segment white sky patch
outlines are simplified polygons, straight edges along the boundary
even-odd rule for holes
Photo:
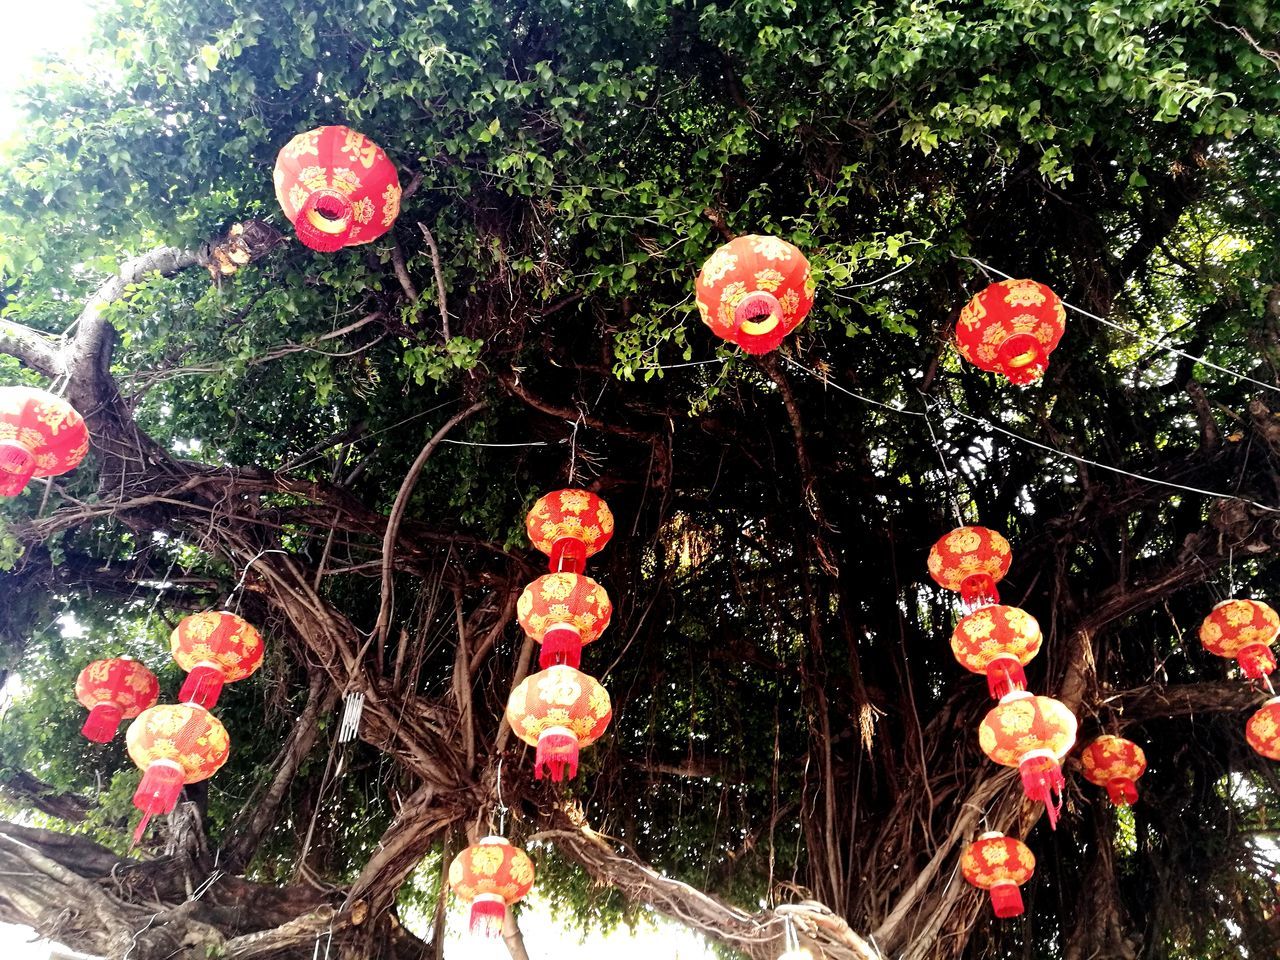
[[[35,4],[5,3],[4,29],[0,31],[0,142],[6,141],[18,133],[19,116],[15,101],[15,91],[31,73],[35,63],[43,54],[56,53],[71,56],[83,47],[89,35],[95,0],[43,0]]]

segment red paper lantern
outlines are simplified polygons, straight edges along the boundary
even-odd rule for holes
[[[527,533],[534,546],[550,557],[549,568],[552,572],[583,573],[587,557],[595,554],[609,542],[614,528],[614,519],[606,503],[594,493],[578,489],[561,489],[545,495],[536,502],[526,517]]]
[[[295,136],[278,154],[274,175],[276,196],[287,218],[293,223],[300,242],[318,252],[333,252],[347,246],[366,244],[387,232],[399,213],[401,191],[395,166],[377,144],[346,126],[324,126]]]
[[[971,672],[987,674],[990,695],[998,699],[1015,690],[1026,689],[1026,678],[1022,667],[1037,655],[1043,641],[1038,621],[1028,613],[1018,608],[999,604],[991,604],[968,614],[957,623],[951,638],[951,648],[959,663]]]
[[[1246,739],[1253,750],[1262,756],[1272,760],[1280,760],[1280,697],[1273,697],[1265,702],[1249,719],[1246,726]]]
[[[171,650],[174,660],[189,674],[179,694],[180,701],[196,703],[206,708],[212,708],[218,700],[223,684],[244,679],[257,670],[263,660],[264,644],[256,629],[237,615],[223,611],[206,611],[185,617],[171,633]]]
[[[1005,696],[986,716],[980,726],[979,737],[982,750],[994,762],[1020,770],[1025,796],[1045,804],[1051,827],[1056,829],[1065,783],[1060,763],[1075,743],[1077,720],[1069,709],[1059,701],[1022,691],[1015,691]]]
[[[507,908],[527,895],[535,881],[534,865],[525,852],[513,846],[503,837],[489,836],[464,850],[449,864],[448,881],[456,896],[470,903],[469,929],[470,933],[495,938],[501,934]]]
[[[76,682],[76,699],[90,711],[81,731],[86,738],[94,742],[107,743],[113,738],[122,720],[134,718],[157,702],[159,693],[158,680],[144,664],[131,658],[123,657],[93,661],[80,672]]]
[[[702,321],[718,336],[737,345],[749,354],[762,354],[774,350],[803,320],[813,305],[815,286],[808,261],[796,246],[772,236],[748,235],[739,237],[716,250],[704,264],[696,281],[696,301]]]
[[[1104,735],[1094,740],[1083,750],[1081,759],[1084,777],[1092,783],[1106,788],[1111,802],[1118,806],[1132,804],[1138,800],[1136,782],[1146,770],[1146,760],[1144,752],[1139,745],[1121,737]]]
[[[230,747],[228,735],[221,723],[203,707],[193,704],[168,704],[154,706],[142,712],[131,724],[126,733],[126,746],[131,759],[144,773],[132,800],[134,805],[144,813],[135,835],[135,842],[140,839],[151,815],[172,812],[184,785],[201,781],[213,775],[227,759]]]
[[[594,580],[581,574],[551,573],[540,577],[525,588],[517,603],[518,619],[524,631],[541,645],[539,666],[544,669],[561,662],[575,668],[580,667],[582,647],[598,639],[610,622],[612,606],[606,591]]]
[[[1028,847],[1020,841],[997,832],[986,832],[967,848],[962,858],[961,868],[966,880],[974,886],[988,891],[995,915],[1001,919],[1021,915],[1024,909],[1019,887],[1032,877],[1035,867],[1035,859]]]
[[[60,475],[74,469],[83,459],[89,450],[89,436],[82,418],[65,400],[45,391],[27,387],[0,387],[0,496],[17,496],[31,479]]]
[[[1202,644],[1210,653],[1227,658],[1236,658],[1246,676],[1254,680],[1270,674],[1276,669],[1276,657],[1270,646],[1280,632],[1280,615],[1266,603],[1249,599],[1231,599],[1218,604],[1200,626],[1200,637]]]
[[[1049,287],[1031,280],[1004,280],[990,285],[971,299],[961,312],[956,327],[956,343],[960,354],[971,363],[986,371],[1002,374],[1015,384],[1027,384],[1039,378],[1047,366],[1049,355],[1057,346],[1064,332],[1066,315],[1062,303]]]
[[[981,526],[963,526],[951,531],[938,540],[931,549],[928,559],[928,569],[934,581],[946,589],[959,592],[967,608],[998,602],[999,597],[996,585],[1007,573],[1012,557],[1009,543],[1000,533]]]
[[[566,768],[570,779],[576,776],[580,748],[592,744],[603,735],[611,719],[611,705],[608,693],[595,679],[569,666],[557,665],[530,676],[520,683],[511,694],[506,709],[506,717],[514,733],[527,744],[536,747],[535,778],[540,780],[546,771],[554,782],[562,781]]]

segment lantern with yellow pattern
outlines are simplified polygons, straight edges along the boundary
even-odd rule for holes
[[[1020,841],[997,832],[986,832],[967,848],[962,858],[961,868],[966,880],[975,887],[988,891],[995,915],[1003,919],[1023,914],[1024,907],[1019,887],[1032,877],[1035,867],[1035,859],[1029,848]]]
[[[956,328],[956,348],[966,360],[984,370],[1001,374],[1018,385],[1031,383],[1044,373],[1050,353],[1056,348],[1064,332],[1066,315],[1063,304],[1049,287],[1031,280],[1010,279],[991,284],[971,299],[961,311]]]
[[[126,731],[126,746],[131,759],[144,773],[133,798],[133,804],[144,813],[134,838],[140,839],[150,817],[158,813],[170,813],[174,808],[184,785],[199,782],[213,775],[228,758],[230,745],[226,730],[216,718],[200,705],[183,703],[153,706],[139,714]]]
[[[135,718],[143,711],[155,705],[159,694],[158,680],[143,663],[126,657],[92,661],[78,675],[75,690],[77,700],[90,711],[81,731],[87,739],[100,743],[109,742],[115,735],[121,720]]]
[[[526,529],[533,546],[549,557],[549,571],[582,574],[587,558],[600,551],[609,541],[614,531],[614,519],[605,501],[595,494],[582,489],[562,489],[546,494],[537,501],[526,516]]]
[[[993,762],[1019,770],[1025,795],[1031,800],[1044,803],[1051,827],[1056,829],[1065,783],[1060,763],[1075,744],[1077,719],[1064,704],[1051,698],[1034,695],[1026,691],[1016,691],[1006,695],[986,716],[980,725],[979,736],[981,749]]]
[[[717,249],[703,265],[696,282],[696,302],[702,321],[719,337],[737,345],[749,354],[762,354],[774,350],[803,320],[813,306],[815,285],[808,261],[797,247],[774,236],[747,235],[735,239]]]
[[[1136,782],[1146,770],[1146,760],[1144,752],[1139,745],[1129,740],[1114,735],[1103,735],[1094,740],[1084,748],[1081,758],[1082,769],[1086,779],[1097,785],[1105,787],[1112,803],[1118,806],[1129,805],[1137,801],[1138,797]]]
[[[1042,641],[1041,629],[1035,618],[1019,608],[998,604],[991,604],[971,612],[958,622],[951,637],[951,647],[958,662],[973,673],[986,673],[990,695],[997,700],[1012,691],[1026,688],[1026,678],[1023,668],[1039,651]]]
[[[604,588],[590,577],[571,573],[554,573],[541,576],[526,587],[517,603],[518,620],[527,634],[541,645],[539,666],[544,668],[563,663],[575,668],[580,666],[583,646],[598,639],[609,623],[612,615],[612,605]]]
[[[498,937],[501,933],[507,909],[528,894],[535,881],[534,865],[526,853],[499,836],[488,836],[459,853],[451,863],[448,872],[448,882],[455,895],[470,904],[469,929],[472,934],[488,937]]]
[[[962,526],[951,531],[938,540],[931,549],[928,558],[928,569],[934,581],[946,589],[959,592],[967,610],[998,602],[999,596],[996,585],[1008,571],[1012,558],[1010,544],[1000,533],[981,526]]]
[[[205,611],[183,618],[171,634],[171,650],[175,661],[189,674],[179,694],[180,701],[196,703],[209,709],[216,704],[224,683],[240,681],[254,673],[263,662],[264,644],[257,630],[241,617],[227,611]]]
[[[527,677],[511,694],[506,709],[506,717],[514,733],[527,744],[536,747],[535,778],[540,780],[546,772],[554,782],[562,781],[566,771],[570,779],[576,776],[580,749],[593,743],[603,735],[611,719],[611,705],[608,693],[598,681],[570,666],[557,665]]]
[[[0,390],[0,496],[17,496],[31,479],[60,475],[74,469],[85,457],[89,448],[89,436],[82,417],[72,406],[60,397],[42,390],[21,386],[2,386]]]
[[[1249,719],[1246,726],[1246,738],[1251,748],[1261,756],[1274,760],[1280,760],[1280,697],[1271,697]]]
[[[1231,599],[1218,604],[1202,623],[1199,633],[1202,644],[1210,653],[1227,658],[1236,658],[1247,678],[1258,679],[1275,671],[1277,661],[1271,646],[1280,632],[1280,615],[1266,603],[1249,599]]]

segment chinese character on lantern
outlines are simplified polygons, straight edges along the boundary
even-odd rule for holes
[[[716,250],[704,264],[696,281],[696,302],[702,321],[719,337],[737,345],[749,354],[762,354],[774,350],[803,320],[813,305],[815,285],[807,259],[793,244],[771,236],[749,235],[739,237]]]
[[[502,837],[489,836],[464,850],[450,863],[448,881],[455,895],[470,904],[469,929],[472,934],[487,937],[497,937],[501,933],[507,909],[527,895],[535,881],[534,865],[529,857]]]
[[[564,664],[576,668],[581,665],[582,646],[598,639],[610,622],[612,606],[607,593],[596,581],[583,575],[570,573],[552,573],[540,577],[525,588],[517,603],[518,620],[526,633],[541,645],[539,666],[545,669],[556,664]]]
[[[228,735],[220,722],[203,707],[193,704],[155,705],[142,712],[131,724],[126,733],[127,750],[132,760],[144,773],[133,798],[133,804],[144,813],[135,835],[135,842],[140,839],[151,816],[172,812],[184,785],[199,782],[213,775],[227,759],[230,747]]]
[[[993,762],[1019,770],[1025,795],[1031,800],[1044,803],[1051,828],[1055,828],[1060,811],[1065,783],[1060,763],[1075,744],[1077,721],[1071,711],[1059,701],[1022,691],[1015,691],[1005,696],[983,719],[979,732],[980,747]]]
[[[933,579],[943,588],[960,593],[967,610],[999,601],[996,585],[1008,571],[1012,557],[1010,545],[1000,533],[981,526],[963,526],[951,531],[938,540],[931,549],[928,558],[928,569]]]
[[[249,677],[262,663],[264,651],[263,641],[255,628],[237,615],[223,611],[206,611],[185,617],[171,634],[171,649],[174,660],[189,674],[178,696],[182,702],[193,702],[210,709],[216,704],[224,684]]]
[[[1126,739],[1110,735],[1103,735],[1092,741],[1082,752],[1081,763],[1085,778],[1094,784],[1105,787],[1112,803],[1118,806],[1129,805],[1137,801],[1138,797],[1136,782],[1146,770],[1146,757],[1140,746]]]
[[[1062,303],[1049,287],[1031,280],[1005,280],[990,285],[970,300],[960,313],[956,328],[956,348],[966,360],[984,370],[1001,374],[1017,385],[1031,383],[1044,373],[1050,353],[1056,348],[1064,332],[1066,315]]]
[[[506,709],[506,717],[514,733],[527,744],[536,747],[535,778],[540,780],[546,771],[554,782],[562,781],[566,771],[570,780],[576,776],[580,749],[593,743],[605,733],[612,716],[610,699],[606,690],[593,678],[569,666],[557,665],[530,676],[520,683],[511,694]]]
[[[81,732],[89,740],[101,743],[109,742],[114,736],[122,719],[134,719],[143,711],[155,705],[159,694],[159,685],[156,677],[144,664],[127,657],[94,661],[87,665],[78,676],[75,689],[77,700],[90,711]]]
[[[586,559],[601,550],[610,540],[614,527],[614,519],[606,503],[594,493],[578,489],[563,489],[545,495],[536,502],[526,517],[526,529],[533,546],[549,557],[550,572],[565,572],[581,574],[585,568]]]
[[[85,457],[89,448],[89,436],[81,415],[61,398],[45,391],[27,387],[0,387],[0,496],[17,496],[31,479],[61,475],[75,468]]]
[[[974,886],[988,891],[995,915],[1001,919],[1022,915],[1024,907],[1019,888],[1032,877],[1035,867],[1035,858],[1023,842],[996,832],[986,832],[969,846],[962,857],[961,868],[966,880]]]
[[[1199,634],[1203,647],[1212,654],[1226,658],[1236,658],[1246,676],[1251,679],[1259,679],[1275,670],[1276,658],[1271,646],[1280,632],[1280,615],[1266,603],[1249,599],[1233,599],[1217,604],[1201,625]]]
[[[951,638],[951,647],[958,662],[973,673],[986,673],[990,695],[997,700],[1012,691],[1026,689],[1026,679],[1023,666],[1036,656],[1042,643],[1041,630],[1035,618],[1019,608],[992,603],[968,614],[957,623]]]

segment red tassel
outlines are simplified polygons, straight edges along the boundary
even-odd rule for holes
[[[987,665],[986,672],[990,696],[998,700],[1011,692],[1025,690],[1027,682],[1022,665],[1013,657],[1006,656],[997,658]]]
[[[585,543],[579,540],[568,538],[562,538],[553,544],[549,560],[549,571],[582,574],[585,570],[587,556]]]
[[[16,496],[22,491],[33,476],[37,465],[34,454],[22,443],[15,439],[0,440],[0,496]]]
[[[472,902],[469,915],[469,930],[472,935],[494,940],[501,936],[506,914],[506,905],[502,899],[493,895],[481,894]]]
[[[565,727],[551,727],[541,734],[537,746],[535,764],[535,779],[543,779],[544,767],[553,782],[561,782],[564,778],[565,769],[568,769],[568,779],[573,779],[578,771],[579,748],[576,736]]]
[[[1019,767],[1025,794],[1031,800],[1044,803],[1051,828],[1056,830],[1056,824],[1061,811],[1063,790],[1065,789],[1065,781],[1060,765],[1055,759],[1040,752],[1036,752],[1032,755],[1024,758]]]
[[[1117,806],[1127,806],[1137,802],[1138,794],[1134,781],[1123,778],[1116,778],[1108,781],[1106,787],[1111,802]]]
[[[960,591],[963,605],[968,612],[999,602],[999,596],[995,581],[989,574],[973,574],[962,582]]]
[[[1244,648],[1237,655],[1237,659],[1246,677],[1252,679],[1260,679],[1264,676],[1269,675],[1276,669],[1277,661],[1274,653],[1269,645],[1255,644]]]
[[[567,665],[575,669],[580,668],[583,643],[577,630],[562,623],[551,627],[545,632],[541,644],[539,663],[541,669],[545,670],[554,665]]]
[[[295,229],[300,241],[310,249],[327,253],[335,252],[344,246],[350,236],[353,223],[353,210],[351,202],[337,190],[321,189],[312,192],[299,210],[295,222]]]
[[[184,770],[173,761],[159,760],[151,763],[146,769],[132,800],[134,806],[143,811],[144,815],[135,834],[134,843],[139,842],[151,816],[155,814],[167,814],[173,810],[181,794],[184,784]]]
[[[86,738],[96,743],[107,743],[114,737],[122,720],[122,710],[118,705],[111,703],[100,703],[91,709],[81,731]]]
[[[1020,915],[1024,912],[1024,906],[1018,885],[1011,882],[995,884],[988,890],[995,915],[999,918],[1008,918]]]
[[[224,684],[225,676],[219,668],[211,664],[199,663],[194,666],[188,675],[179,694],[179,701],[185,703],[194,703],[210,710],[217,702]]]

